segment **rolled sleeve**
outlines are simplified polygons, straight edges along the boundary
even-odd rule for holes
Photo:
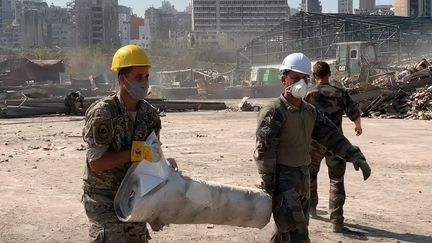
[[[351,121],[354,121],[358,119],[361,115],[361,113],[357,103],[354,101],[352,99],[349,94],[345,91],[344,94],[345,112],[345,113]]]

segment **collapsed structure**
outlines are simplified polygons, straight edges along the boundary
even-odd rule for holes
[[[363,41],[376,44],[378,53],[384,62],[388,62],[410,56],[417,56],[432,51],[432,19],[424,17],[410,17],[336,14],[322,14],[301,12],[288,20],[281,23],[261,36],[254,39],[238,50],[238,66],[246,67],[256,65],[268,65],[279,63],[288,53],[301,52],[313,59],[334,59],[338,47],[334,44],[344,42]]]
[[[397,90],[410,94],[417,89],[432,83],[432,76],[429,70],[429,62],[417,64],[411,70],[400,66],[390,67],[389,63],[398,62],[405,58],[419,57],[432,52],[432,19],[423,17],[374,16],[370,15],[335,14],[322,14],[301,12],[259,37],[252,40],[237,52],[237,63],[238,69],[259,70],[264,68],[268,71],[279,66],[283,57],[290,53],[297,52],[302,52],[313,60],[324,60],[333,64],[333,78],[350,90],[361,106],[366,115],[377,114],[372,112],[379,108],[378,103],[386,103],[389,99],[376,100],[390,93],[394,94]],[[425,118],[429,116],[406,111],[400,117]],[[262,89],[268,89],[269,82],[256,82],[262,85]],[[417,74],[412,74],[419,69],[418,65],[420,65],[423,71]],[[381,114],[394,114],[390,111],[381,110]],[[416,106],[415,111],[421,107],[426,110],[425,105]],[[422,96],[427,96],[424,91]],[[422,104],[428,102],[423,100]]]

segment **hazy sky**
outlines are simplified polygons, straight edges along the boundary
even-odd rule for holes
[[[140,16],[144,16],[145,10],[146,9],[151,6],[158,7],[161,5],[161,0],[119,0],[119,4],[127,6],[132,7],[134,12]],[[323,12],[337,12],[337,0],[321,0],[323,7]],[[176,9],[181,11],[184,10],[190,1],[188,0],[169,0],[174,6],[175,4]],[[71,0],[46,0],[48,4],[54,3],[54,5],[63,6]],[[297,8],[301,0],[288,0],[290,7]],[[394,0],[376,0],[376,4],[393,4]],[[359,0],[354,0],[354,8],[357,8]]]

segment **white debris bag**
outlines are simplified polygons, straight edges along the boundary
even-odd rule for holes
[[[124,222],[148,222],[154,230],[160,230],[163,226],[171,224],[208,224],[238,226],[242,227],[263,228],[269,223],[272,211],[270,196],[261,191],[241,187],[227,186],[215,183],[199,180],[184,176],[175,170],[164,157],[160,147],[160,143],[154,133],[149,136],[146,142],[154,151],[155,156],[161,158],[157,162],[143,161],[131,166],[120,186],[114,200],[114,209],[119,219]]]

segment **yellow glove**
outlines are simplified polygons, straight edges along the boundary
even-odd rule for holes
[[[160,148],[154,148],[142,141],[134,141],[132,142],[131,155],[131,162],[140,162],[144,160],[151,162],[157,162],[160,160],[161,156]]]

